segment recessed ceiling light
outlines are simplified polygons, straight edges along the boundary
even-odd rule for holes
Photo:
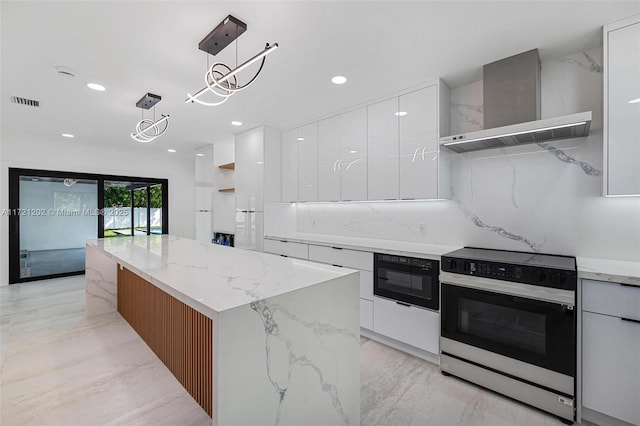
[[[106,89],[105,87],[99,84],[93,83],[88,83],[87,86],[88,87],[91,89],[98,91],[105,91]]]
[[[306,140],[302,137],[298,137],[297,140],[299,141],[303,141]]]
[[[175,153],[177,151],[174,149],[168,149],[167,151],[171,153]]]
[[[197,153],[196,156],[201,157],[203,157],[205,155],[201,153]]]
[[[63,137],[69,138],[73,138],[76,137],[72,134],[64,133],[60,135],[64,136]]]
[[[347,82],[347,78],[345,76],[341,76],[339,75],[331,78],[331,82],[337,85],[339,85],[343,84]]]
[[[242,122],[238,121],[233,121],[230,123],[234,126],[241,126],[242,124]]]
[[[264,164],[264,162],[262,161],[258,161],[257,164],[260,165]]]
[[[635,98],[637,99],[633,99],[627,102],[630,104],[640,103],[640,98]]]
[[[349,152],[350,154],[354,154],[358,152],[355,150],[350,150]]]
[[[394,114],[397,116],[406,116],[407,114],[407,112],[405,111],[399,111]]]

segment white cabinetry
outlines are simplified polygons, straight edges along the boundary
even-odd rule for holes
[[[336,247],[319,246],[311,244],[308,248],[308,260],[355,269],[360,272],[360,307],[361,327],[371,330],[373,327],[373,253]]]
[[[235,150],[233,141],[226,141],[214,143],[214,158],[215,162],[214,171],[213,204],[213,232],[221,232],[234,234],[235,230],[235,192],[229,192],[235,188]]]
[[[430,311],[413,306],[410,306],[383,298],[373,297],[374,319],[373,330],[377,333],[435,354],[439,354],[439,345],[440,321],[438,312]]]
[[[318,122],[318,201],[367,200],[367,111],[364,107]]]
[[[604,182],[604,195],[640,195],[640,189],[640,124],[640,14],[636,16],[605,26],[603,35],[604,43],[604,154],[606,171]]]
[[[269,253],[276,254],[287,257],[292,257],[300,259],[308,260],[308,244],[303,243],[291,242],[284,240],[279,240],[265,239],[264,244],[264,252]]]
[[[341,116],[335,116],[318,122],[318,191],[318,201],[340,201],[340,169],[339,169],[341,157]]]
[[[587,280],[582,280],[582,403],[583,407],[636,425],[640,424],[640,287],[627,286],[611,283]]]
[[[213,213],[214,159],[214,147],[212,145],[196,151],[195,160],[195,192],[194,196],[195,200],[194,208],[195,212],[195,239],[202,242],[211,242],[212,238]]]
[[[294,202],[298,201],[298,152],[297,129],[292,129],[282,133],[282,202]]]
[[[399,97],[399,199],[429,199],[444,198],[448,196],[445,185],[439,184],[439,167],[441,162],[438,142],[442,132],[448,132],[449,124],[448,112],[449,108],[448,88],[441,82]]]
[[[297,140],[298,144],[297,148],[298,156],[298,201],[318,201],[318,134],[317,123],[315,122],[297,129]]]
[[[399,191],[398,126],[399,111],[398,105],[397,97],[368,106],[368,200],[398,199]]]
[[[341,178],[341,200],[367,200],[367,112],[366,108],[360,108],[355,110],[341,115],[341,162],[339,166]]]

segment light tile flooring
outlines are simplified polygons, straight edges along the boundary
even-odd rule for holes
[[[0,288],[0,425],[88,425],[111,424],[162,425],[211,425],[210,419],[121,317],[116,313],[90,318],[84,317],[84,276],[21,284]],[[562,425],[553,417],[455,378],[442,376],[436,366],[368,339],[361,338],[361,425]]]

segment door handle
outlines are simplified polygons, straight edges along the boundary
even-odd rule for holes
[[[622,317],[621,320],[634,323],[639,323],[640,325],[640,320],[633,319],[627,318]]]
[[[396,301],[397,304],[403,306],[407,307],[411,307],[411,305],[410,304],[398,301]]]

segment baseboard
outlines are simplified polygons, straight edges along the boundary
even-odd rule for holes
[[[589,424],[593,424],[601,426],[634,426],[633,424],[624,421],[607,415],[590,409],[582,406],[582,414],[581,419],[582,423]]]

